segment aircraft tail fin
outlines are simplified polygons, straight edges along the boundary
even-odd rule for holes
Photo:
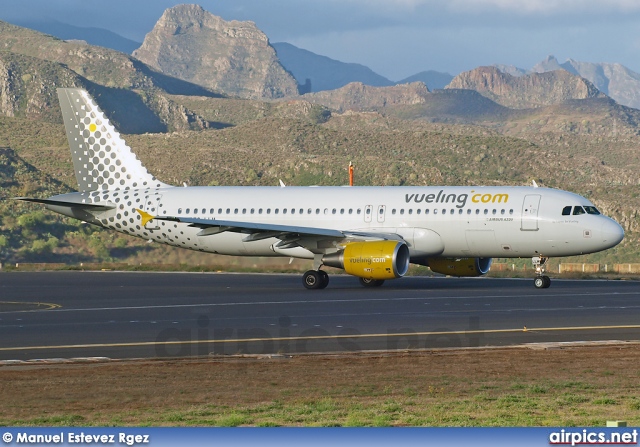
[[[169,186],[159,181],[150,174],[107,118],[86,90],[74,88],[59,88],[57,91],[66,131],[70,147],[76,176],[80,192],[134,188],[157,188]]]

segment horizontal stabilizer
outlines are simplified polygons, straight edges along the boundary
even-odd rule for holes
[[[12,200],[17,200],[29,202],[45,204],[46,205],[68,207],[79,208],[88,210],[103,211],[114,209],[116,208],[116,204],[106,203],[82,203],[49,199],[44,199],[24,197],[17,197]]]

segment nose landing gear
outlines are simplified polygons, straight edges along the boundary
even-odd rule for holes
[[[546,264],[550,258],[542,256],[532,257],[532,262],[536,272],[536,277],[534,280],[534,286],[539,289],[545,288],[549,288],[551,284],[551,279],[544,274],[546,268]]]

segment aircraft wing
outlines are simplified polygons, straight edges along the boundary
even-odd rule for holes
[[[402,240],[399,235],[391,233],[365,232],[312,227],[271,224],[259,222],[246,222],[226,220],[208,219],[189,217],[163,216],[153,216],[141,210],[137,210],[142,216],[143,225],[154,219],[188,224],[192,227],[201,228],[197,236],[205,236],[219,234],[225,232],[234,232],[248,234],[242,241],[249,242],[272,238],[280,239],[279,248],[288,248],[305,245],[297,243],[302,239],[309,240],[340,240],[349,239],[372,240]]]

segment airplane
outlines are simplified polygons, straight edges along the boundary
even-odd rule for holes
[[[453,276],[481,276],[489,271],[493,258],[531,258],[536,271],[534,286],[539,289],[548,288],[552,282],[544,272],[549,257],[571,256],[597,252],[613,247],[622,241],[625,232],[616,221],[601,214],[590,200],[570,192],[533,186],[414,186],[386,187],[348,186],[326,187],[311,186],[235,187],[178,187],[165,184],[148,172],[86,90],[75,88],[61,88],[57,90],[78,184],[78,192],[53,196],[46,199],[22,197],[16,199],[44,204],[47,209],[94,225],[152,241],[203,252],[240,256],[279,256],[312,260],[313,268],[303,274],[303,286],[308,289],[325,289],[330,279],[322,266],[336,267],[358,278],[364,287],[379,287],[386,281],[406,275],[410,263],[427,266],[435,272]]]

